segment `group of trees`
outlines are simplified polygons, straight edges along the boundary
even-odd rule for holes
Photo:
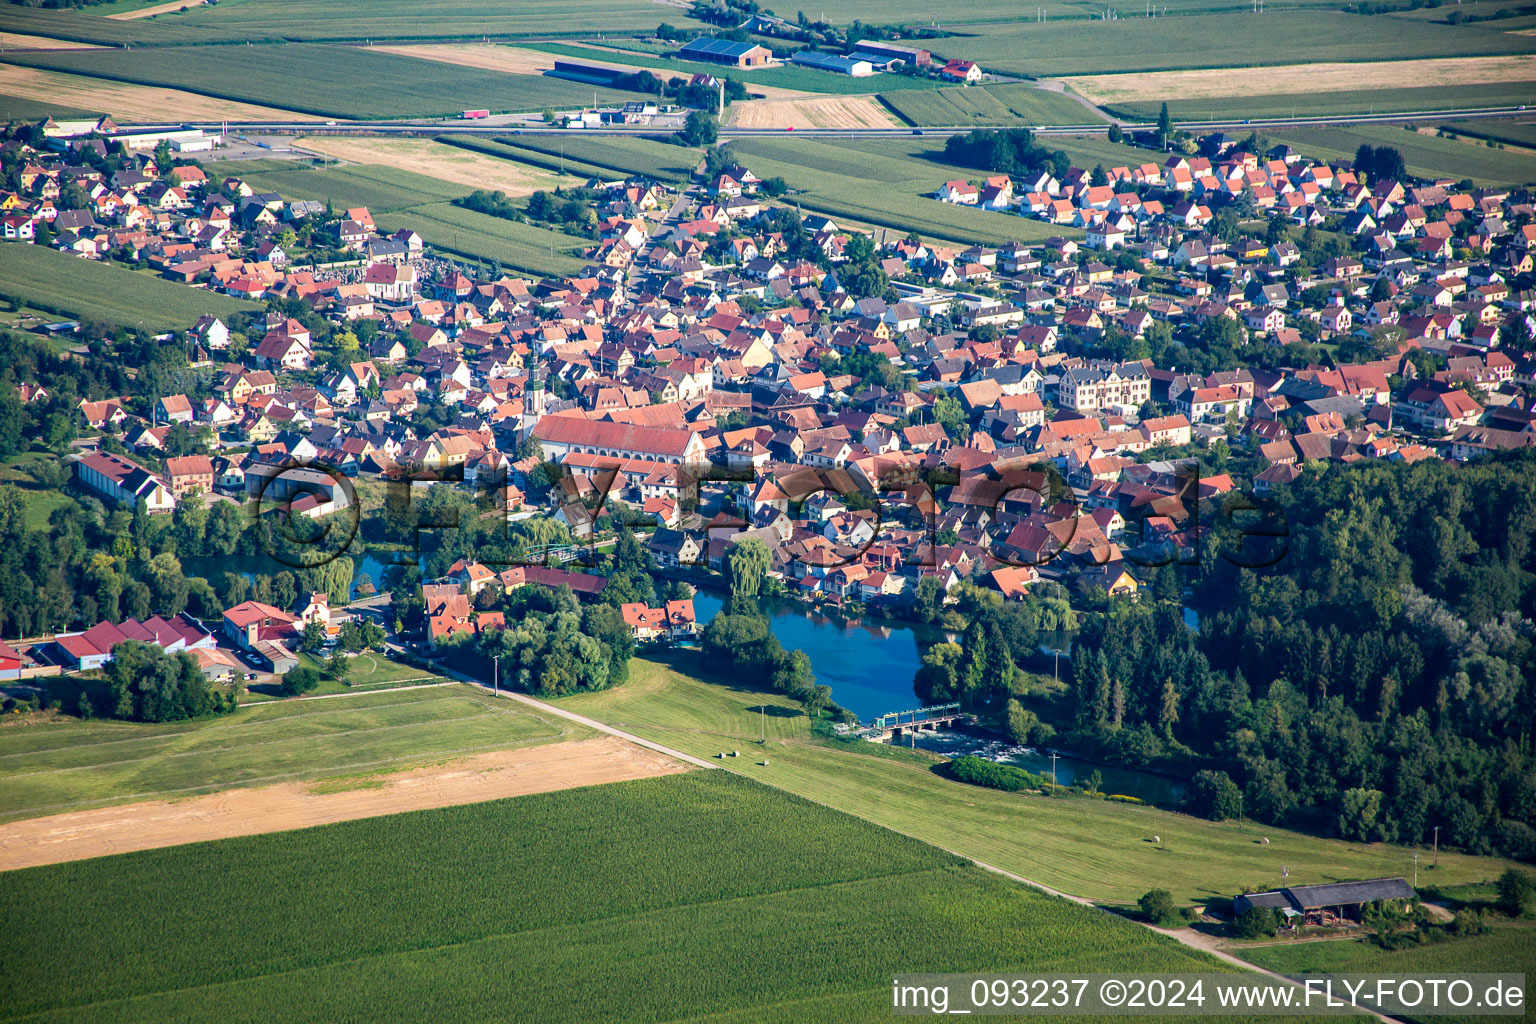
[[[786,651],[772,631],[769,618],[755,610],[733,614],[728,610],[715,616],[702,634],[702,648],[712,667],[725,676],[766,687],[800,701],[811,716],[817,716],[831,705],[831,688],[815,682],[808,656],[801,650]]]
[[[169,654],[156,645],[127,641],[116,646],[100,680],[70,682],[81,687],[77,704],[64,710],[86,717],[97,715],[141,722],[164,722],[190,719],[236,710],[237,699],[232,692],[219,691],[211,687],[195,659],[188,653]]]
[[[1374,180],[1404,179],[1408,175],[1402,154],[1395,148],[1388,146],[1373,147],[1363,143],[1356,152],[1353,166],[1356,171],[1364,173]]]
[[[1074,747],[1102,751],[1126,763],[1201,766],[1189,789],[1190,809],[1211,817],[1247,816],[1365,840],[1425,842],[1437,825],[1441,842],[1466,850],[1536,859],[1536,769],[1528,741],[1536,721],[1536,553],[1536,457],[1521,452],[1463,468],[1432,460],[1409,467],[1382,465],[1313,467],[1277,499],[1288,533],[1284,558],[1268,570],[1241,569],[1212,554],[1233,541],[1233,524],[1217,512],[1208,521],[1214,531],[1201,551],[1194,600],[1203,613],[1200,633],[1187,628],[1176,600],[1119,604],[1089,616],[1075,649],[1070,719],[1059,720]]]
[[[951,136],[945,143],[945,157],[949,162],[996,173],[1020,176],[1047,169],[1057,178],[1064,178],[1071,166],[1070,158],[1063,152],[1049,150],[1039,144],[1030,130],[1023,128],[1012,128],[1000,130],[977,129],[963,135]]]

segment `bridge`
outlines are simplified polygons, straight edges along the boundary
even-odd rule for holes
[[[970,721],[970,716],[961,712],[958,702],[906,711],[888,713],[873,720],[870,725],[859,732],[864,738],[879,741],[895,740],[903,736],[923,731],[933,731]]]

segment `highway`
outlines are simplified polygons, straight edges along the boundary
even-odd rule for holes
[[[213,132],[244,133],[289,133],[311,135],[467,135],[471,136],[544,135],[596,136],[611,135],[652,136],[669,132],[642,125],[617,125],[594,129],[574,129],[543,125],[482,125],[470,121],[421,120],[403,121],[341,121],[326,123],[311,121],[197,121],[166,123],[119,124],[119,131],[151,131],[185,126]],[[1176,128],[1194,132],[1226,130],[1249,131],[1293,128],[1405,123],[1426,120],[1460,120],[1511,117],[1527,112],[1525,105],[1384,113],[1173,122]],[[720,127],[721,139],[786,136],[821,138],[883,138],[919,135],[945,137],[983,128],[1007,128],[1019,125],[966,125],[847,129],[816,128],[794,129]],[[1027,126],[1039,136],[1106,134],[1110,125],[1108,121],[1068,125]],[[1118,122],[1126,132],[1153,130],[1156,122]]]

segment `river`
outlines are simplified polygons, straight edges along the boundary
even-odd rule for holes
[[[833,700],[867,722],[889,712],[909,710],[920,706],[911,683],[920,659],[920,644],[944,638],[938,631],[919,633],[928,628],[879,618],[851,622],[832,617],[790,600],[763,599],[762,606],[769,615],[774,633],[785,648],[805,650],[818,681],[831,687]],[[1164,804],[1178,803],[1184,788],[1179,780],[1158,774],[1097,764],[1069,755],[1059,755],[1055,766],[1058,783],[1065,785],[1084,780],[1096,769],[1103,775],[1102,790]],[[1017,746],[997,736],[975,729],[926,733],[915,739],[917,746],[947,755],[969,754],[1019,766],[1047,777],[1051,770],[1050,752]],[[693,598],[698,621],[705,624],[724,607],[720,596],[700,589]],[[1054,634],[1043,638],[1042,649],[1070,650],[1070,635]]]

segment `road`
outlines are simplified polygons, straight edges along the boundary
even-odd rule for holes
[[[515,129],[466,122],[416,121],[349,121],[323,125],[310,121],[195,122],[120,124],[121,131],[155,130],[185,125],[213,132],[300,133],[308,135],[473,135],[545,134],[587,136],[621,135],[650,136],[668,133],[648,126],[616,125],[598,129],[570,129],[548,126],[527,126]],[[1460,120],[1508,117],[1528,112],[1523,105],[1354,115],[1335,115],[1237,120],[1175,121],[1174,127],[1195,132],[1221,130],[1267,130],[1306,127],[1393,124],[1431,119]],[[721,139],[758,137],[873,138],[930,135],[940,137],[963,134],[981,127],[1005,128],[1018,125],[982,126],[972,124],[915,128],[812,128],[792,130],[721,126]],[[1068,125],[1028,126],[1039,136],[1106,134],[1108,121]],[[1125,131],[1149,131],[1156,128],[1155,122],[1119,122]]]

